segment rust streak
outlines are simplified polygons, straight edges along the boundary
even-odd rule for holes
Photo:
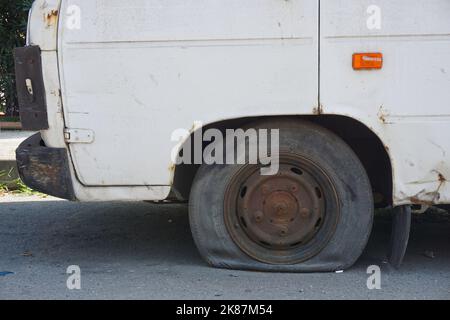
[[[317,106],[319,107],[314,107],[312,111],[314,113],[312,114],[319,115],[323,114],[323,106],[321,105]]]
[[[434,201],[430,201],[422,200],[416,197],[411,197],[410,200],[412,204],[423,205],[433,206],[434,205]]]
[[[46,14],[45,15],[45,21],[48,27],[53,26],[51,25],[56,25],[58,16],[58,10],[52,10]]]
[[[440,197],[440,191],[445,182],[447,181],[443,174],[439,173],[438,172],[438,177],[439,185],[436,191],[435,192],[425,193],[420,193],[410,198],[411,203],[432,206],[438,202]],[[431,197],[431,200],[426,200],[422,198],[425,197]]]

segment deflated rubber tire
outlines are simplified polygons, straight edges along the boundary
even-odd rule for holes
[[[268,121],[260,121],[247,126],[249,128],[280,129],[280,153],[296,159],[302,159],[298,169],[292,171],[301,173],[306,181],[327,181],[324,187],[334,191],[328,193],[328,198],[311,200],[307,197],[304,201],[317,201],[324,210],[306,214],[320,216],[316,225],[311,231],[309,238],[305,236],[295,244],[289,243],[284,247],[284,238],[280,237],[280,248],[277,241],[255,241],[255,234],[270,237],[273,228],[278,226],[272,219],[264,224],[266,230],[261,226],[251,227],[246,224],[252,224],[252,216],[245,216],[244,226],[236,224],[236,233],[231,225],[229,216],[234,217],[235,212],[229,213],[229,199],[230,190],[243,170],[252,165],[202,165],[196,174],[191,191],[189,209],[190,223],[193,237],[201,255],[211,266],[222,268],[284,272],[321,272],[341,270],[351,267],[361,254],[365,247],[371,232],[373,220],[373,202],[371,186],[364,168],[356,155],[346,143],[330,131],[310,122],[280,119]],[[275,201],[272,205],[281,210],[280,217],[292,215],[297,219],[301,201],[291,200],[290,191],[280,191],[280,182],[290,182],[292,178],[288,171],[286,180],[272,180],[275,189],[264,198],[264,205]],[[242,197],[254,197],[245,201],[253,203],[259,192],[257,186],[254,192],[256,196],[246,195]],[[274,214],[277,219],[278,210],[273,214],[270,207],[262,214],[266,216]],[[277,201],[281,201],[286,204],[278,208]],[[324,176],[314,178],[314,172]],[[303,169],[302,164],[309,164],[309,168]],[[304,174],[299,170],[305,170],[312,173]],[[292,234],[293,239],[297,236],[295,229]],[[258,177],[241,180],[247,182]],[[300,228],[301,224],[296,223],[296,228]],[[247,239],[239,239],[247,234]],[[237,213],[237,222],[241,213]],[[300,181],[301,190],[304,182]]]

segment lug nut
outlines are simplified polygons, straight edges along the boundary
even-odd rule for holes
[[[310,209],[306,208],[302,208],[300,211],[300,215],[304,218],[308,218],[310,215]]]
[[[279,234],[281,235],[279,236],[285,237],[286,236],[288,232],[287,228],[283,228],[283,230],[282,228]]]
[[[263,218],[263,213],[261,211],[257,211],[255,215],[255,218],[256,222],[261,222]]]
[[[277,204],[276,203],[275,208],[277,215],[281,215],[285,214],[287,209],[288,209],[288,205],[284,202],[282,202]]]

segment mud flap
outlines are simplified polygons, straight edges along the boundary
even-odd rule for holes
[[[25,184],[34,190],[57,197],[73,201],[76,200],[70,173],[67,150],[63,148],[54,148],[46,147],[42,140],[40,133],[37,133],[21,143],[16,152],[17,165],[20,177]]]
[[[393,217],[389,252],[388,256],[389,262],[393,267],[398,269],[401,265],[403,261],[406,251],[409,239],[410,230],[411,226],[411,206],[406,205],[394,208],[394,212]]]

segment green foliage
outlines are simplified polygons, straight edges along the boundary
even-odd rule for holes
[[[0,196],[7,193],[12,194],[17,194],[29,196],[32,195],[36,195],[40,196],[45,197],[43,194],[33,190],[27,186],[18,178],[14,179],[9,177],[11,173],[12,169],[8,172],[4,171],[5,170],[0,171]]]
[[[20,179],[16,179],[15,182],[16,186],[15,190],[11,193],[17,194],[28,195],[42,195],[42,194],[36,191],[35,191],[24,184]]]
[[[18,111],[18,106],[15,85],[13,50],[16,47],[24,46],[25,42],[28,11],[32,4],[33,0],[0,0],[0,112],[4,112],[9,116],[17,115]]]

